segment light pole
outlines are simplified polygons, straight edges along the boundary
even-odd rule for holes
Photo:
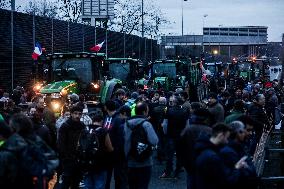
[[[142,0],[141,13],[142,27],[141,34],[143,39],[144,35],[144,0]]]
[[[184,34],[183,30],[184,26],[184,24],[183,21],[184,23],[183,18],[183,2],[188,0],[182,0],[182,37]]]
[[[202,51],[204,54],[204,31],[205,19],[208,15],[209,14],[204,14],[203,17],[202,22],[203,20],[203,24],[202,33],[203,31],[202,40]]]

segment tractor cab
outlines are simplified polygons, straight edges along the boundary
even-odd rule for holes
[[[187,70],[188,66],[184,61],[178,60],[157,60],[151,64],[151,78],[154,82],[154,86],[157,88],[162,88],[166,90],[172,90],[179,87],[183,87],[185,83],[186,74],[185,74],[184,70]]]
[[[44,68],[45,77],[46,83],[40,87],[39,92],[41,94],[53,105],[52,107],[54,111],[58,111],[66,102],[68,95],[73,93],[80,94],[84,94],[88,100],[92,100],[99,101],[101,92],[103,89],[103,77],[102,66],[105,60],[105,53],[93,53],[83,52],[81,53],[58,53],[50,54],[46,55],[46,64]]]
[[[104,71],[109,78],[113,78],[117,79],[121,81],[123,85],[130,89],[134,89],[135,87],[135,81],[136,81],[144,76],[143,62],[142,61],[138,59],[126,58],[108,58],[107,60],[106,58],[106,63],[104,66]]]

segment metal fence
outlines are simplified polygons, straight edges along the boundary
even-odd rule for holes
[[[35,42],[39,42],[46,49],[47,53],[66,52],[74,52],[89,51],[90,47],[103,41],[106,40],[100,52],[105,52],[108,57],[127,57],[138,58],[146,62],[157,59],[159,56],[159,48],[156,40],[143,38],[133,35],[110,31],[106,31],[105,29],[86,25],[73,23],[31,15],[0,9],[0,87],[6,90],[14,89],[16,85],[27,86],[31,80],[31,73],[33,61],[31,57],[34,47]]]

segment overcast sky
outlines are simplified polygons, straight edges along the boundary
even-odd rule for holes
[[[156,3],[161,9],[167,18],[172,24],[161,29],[164,34],[181,35],[181,20],[182,16],[181,12],[182,2],[183,2],[184,14],[184,34],[202,34],[203,16],[205,14],[209,15],[204,19],[205,27],[217,27],[220,25],[225,26],[268,26],[268,41],[276,42],[281,40],[282,33],[284,33],[284,0],[189,0],[185,1],[181,0],[145,0],[145,2],[152,1]],[[19,4],[24,5],[28,0],[16,0],[18,6]]]
[[[184,14],[184,34],[202,34],[203,17],[204,13],[209,15],[204,19],[205,27],[217,27],[220,25],[225,26],[268,26],[268,41],[276,42],[281,40],[282,33],[284,33],[284,0],[189,0],[183,2]],[[158,4],[165,15],[173,24],[162,29],[164,34],[181,35],[181,21],[182,17],[181,10],[183,0],[153,0]]]

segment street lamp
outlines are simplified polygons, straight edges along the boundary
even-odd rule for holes
[[[144,38],[144,0],[142,0],[141,13],[142,27],[142,32],[141,30],[142,38]]]
[[[204,31],[205,19],[208,15],[209,14],[204,14],[203,17],[202,22],[203,20],[203,26],[202,31],[203,29],[202,42],[202,51],[204,55]]]
[[[184,25],[183,20],[183,2],[188,0],[182,0],[182,37],[184,33],[183,30]]]

